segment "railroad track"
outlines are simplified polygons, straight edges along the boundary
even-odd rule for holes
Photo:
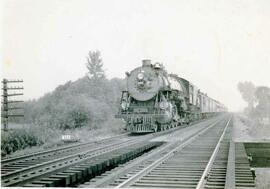
[[[101,146],[106,144],[110,144],[116,141],[122,140],[121,141],[123,142],[130,139],[130,137],[137,137],[135,136],[131,136],[126,133],[98,141],[93,141],[75,144],[49,150],[46,150],[38,152],[25,155],[17,156],[13,157],[5,158],[1,160],[1,175],[5,175],[31,166],[34,165],[39,164],[59,158],[73,154],[85,151],[88,149]],[[173,131],[165,131],[161,133],[171,132]],[[186,126],[182,127],[181,128],[186,128],[184,127]],[[176,130],[179,129],[179,128],[176,128]]]
[[[96,147],[91,149],[87,151],[81,152],[66,156],[60,156],[62,157],[40,163],[35,164],[6,174],[1,175],[2,181],[2,186],[23,186],[23,185],[39,178],[40,177],[44,177],[44,175],[52,174],[66,169],[70,167],[84,162],[85,161],[95,157],[99,157],[100,155],[107,154],[113,151],[126,147],[130,146],[135,145],[145,140],[146,137],[137,137],[132,139],[126,140],[118,140],[105,145]],[[147,136],[150,137],[152,136]]]
[[[6,175],[15,174],[19,172],[21,170],[23,170],[29,167],[47,162],[63,157],[68,156],[74,154],[78,154],[88,150],[89,149],[93,149],[95,150],[107,144],[113,144],[116,142],[124,142],[133,138],[137,138],[135,136],[131,136],[127,134],[123,134],[121,135],[120,135],[105,139],[98,141],[93,141],[66,146],[64,147],[52,149],[20,156],[3,159],[1,161],[1,172],[2,178],[6,176]],[[161,133],[164,133],[169,132],[165,131]],[[138,137],[143,137],[141,136],[137,136]],[[181,127],[184,128],[186,127]]]
[[[70,145],[63,147],[38,152],[20,156],[3,159],[1,161],[1,175],[3,176],[22,169],[38,164],[39,164],[50,161],[54,159],[60,158],[64,156],[66,156],[77,153],[82,152],[90,148],[101,146],[105,144],[109,144],[119,140],[124,139],[123,140],[128,138],[128,134],[123,134],[116,136],[98,141],[93,141],[76,144]]]
[[[64,170],[77,163],[79,163],[93,157],[97,157],[100,155],[108,153],[115,150],[147,140],[152,137],[161,135],[165,133],[173,132],[175,130],[184,128],[186,127],[181,128],[177,128],[167,131],[147,135],[131,136],[127,135],[127,134],[107,139],[102,140],[97,142],[92,142],[74,145],[62,148],[50,150],[12,158],[8,159],[4,159],[1,163],[1,180],[2,186],[22,186],[25,184],[37,179],[42,175],[54,174],[58,170]]]
[[[173,133],[187,127],[181,127],[158,133],[134,137],[120,136],[103,140],[98,142],[79,145],[74,145],[58,149],[50,150],[43,152],[36,153],[4,160],[1,166],[5,168],[0,171],[2,172],[1,179],[1,186],[32,186],[36,187],[49,186],[74,186],[79,183],[83,183],[91,178],[96,177],[104,172],[124,163],[149,151],[156,147],[160,146],[163,143],[151,141],[151,139],[167,134]],[[205,127],[219,118],[214,118],[209,120],[204,121],[200,124]]]
[[[133,161],[129,162],[106,173],[98,178],[93,179],[79,186],[80,187],[106,187],[125,188],[129,187],[171,188],[222,188],[247,187],[254,187],[254,182],[245,153],[243,146],[233,146],[234,143],[230,142],[232,121],[228,118],[216,122],[205,128],[198,131],[184,141],[178,141],[164,146],[151,153],[151,152]],[[235,174],[234,169],[233,164],[237,167]],[[228,158],[231,161],[228,163]],[[234,157],[236,157],[234,162]]]

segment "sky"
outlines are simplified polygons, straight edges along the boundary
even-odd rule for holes
[[[49,92],[53,91],[58,85],[63,84],[70,80],[74,81],[82,77],[87,73],[86,65],[86,58],[89,51],[100,50],[106,72],[108,78],[119,77],[124,79],[126,71],[130,71],[141,64],[141,59],[150,59],[154,62],[162,62],[169,73],[174,73],[192,82],[209,96],[222,102],[232,111],[242,110],[246,105],[237,89],[237,83],[241,81],[252,81],[256,86],[263,85],[270,86],[270,0],[264,0],[135,0],[15,0],[3,0],[1,6],[1,68],[1,76],[10,79],[24,79],[24,100],[39,98]]]

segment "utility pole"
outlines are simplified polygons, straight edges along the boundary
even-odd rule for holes
[[[268,123],[270,126],[270,93],[269,91],[268,98],[268,110],[267,108],[268,112]]]
[[[11,117],[22,117],[25,115],[21,114],[9,114],[10,111],[17,109],[23,109],[20,107],[10,106],[10,104],[14,104],[19,103],[24,101],[18,100],[9,100],[9,97],[23,95],[23,93],[22,92],[14,93],[9,93],[9,91],[17,90],[21,90],[25,88],[21,87],[12,87],[7,85],[10,83],[21,83],[24,81],[22,80],[11,80],[3,79],[2,84],[3,82],[3,89],[2,87],[3,92],[3,96],[2,94],[3,99],[2,114],[4,128],[4,132],[8,130],[8,118]]]

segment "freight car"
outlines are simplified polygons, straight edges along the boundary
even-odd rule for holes
[[[217,113],[226,111],[226,107],[219,102],[209,97],[189,81],[174,74],[168,74],[162,64],[158,63],[152,64],[150,60],[143,60],[143,65],[131,71],[126,73],[127,77],[127,90],[122,91],[119,113],[115,117],[124,119],[126,123],[126,130],[132,133],[145,133],[161,131],[184,124],[188,124],[193,121],[201,119],[217,114]]]

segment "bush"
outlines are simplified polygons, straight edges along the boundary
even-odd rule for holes
[[[91,129],[100,128],[110,119],[112,119],[117,112],[121,95],[121,92],[124,88],[124,80],[115,78],[110,80],[105,79],[98,81],[89,80],[86,76],[73,82],[70,81],[63,85],[58,86],[53,92],[45,95],[38,100],[30,101],[24,103],[25,115],[25,122],[36,125],[40,127],[65,130],[70,129],[80,128],[85,126]]]
[[[40,145],[44,143],[40,140],[38,138],[30,129],[17,129],[15,130],[11,130],[8,132],[2,132],[1,135],[1,155],[2,157],[7,155],[18,150],[25,149],[25,148]]]

